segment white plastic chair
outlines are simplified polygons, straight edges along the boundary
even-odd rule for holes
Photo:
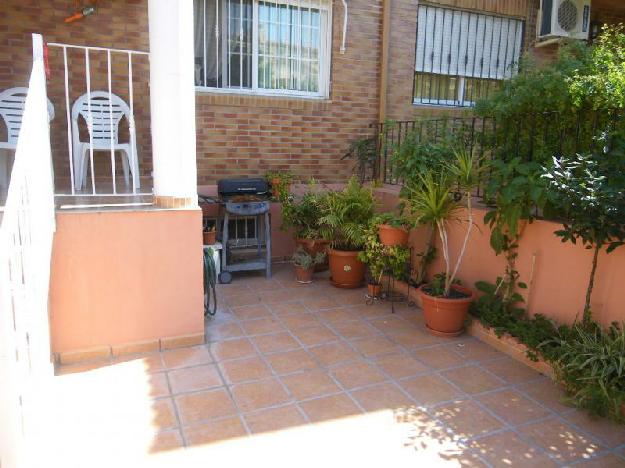
[[[113,150],[123,152],[122,163],[125,181],[129,185],[129,168],[133,178],[134,188],[140,188],[138,156],[136,145],[135,123],[129,107],[119,96],[112,94],[109,100],[109,93],[105,91],[93,91],[89,102],[88,94],[81,95],[72,106],[72,133],[75,188],[79,190],[86,185],[88,162],[87,157],[92,146],[94,151],[110,153],[112,145]],[[130,143],[119,143],[119,122],[125,116],[129,124]],[[79,126],[79,116],[85,120],[91,141],[84,142],[80,141]]]
[[[14,87],[6,90],[0,93],[0,114],[7,129],[7,141],[0,141],[0,149],[10,149],[15,150],[17,145],[18,138],[21,127],[26,97],[29,89],[25,87]],[[54,107],[48,99],[48,116],[50,122],[54,117]]]

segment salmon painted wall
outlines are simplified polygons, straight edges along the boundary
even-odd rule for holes
[[[562,323],[570,323],[582,315],[587,285],[591,267],[592,252],[580,246],[562,242],[553,234],[561,225],[550,221],[539,220],[527,226],[520,244],[516,266],[520,274],[520,280],[531,285],[524,293],[530,313],[541,313]],[[608,254],[601,253],[599,260],[592,303],[594,318],[604,324],[614,321],[625,321],[625,290],[622,286],[622,281],[625,276],[625,247]],[[494,282],[497,276],[501,276],[505,267],[504,257],[495,255],[489,244],[490,229],[482,221],[486,210],[477,208],[474,215],[476,225],[472,232],[465,257],[459,271],[459,279],[466,285],[472,287],[477,280]],[[398,203],[397,187],[376,189],[382,210],[390,210]],[[450,225],[450,248],[453,258],[459,252],[466,228],[466,223]],[[425,240],[425,228],[419,228],[411,232],[411,244],[416,252],[422,251]],[[430,275],[444,270],[443,262],[440,256],[430,269]]]
[[[204,329],[203,310],[201,212],[197,210],[111,211],[87,212],[57,212],[57,227],[53,248],[51,292],[50,297],[52,347],[54,352],[64,352],[94,347],[138,342],[185,335],[202,334]]]

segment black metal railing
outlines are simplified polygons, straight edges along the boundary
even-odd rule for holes
[[[624,123],[622,116],[616,116],[591,112],[586,112],[568,116],[557,112],[546,113],[526,114],[515,119],[499,120],[492,117],[457,117],[388,122],[377,125],[376,145],[377,155],[365,179],[373,179],[388,184],[401,184],[405,175],[400,173],[393,164],[393,156],[407,138],[413,138],[417,144],[435,144],[447,141],[453,144],[461,144],[489,159],[509,160],[518,156],[527,161],[547,162],[552,156],[587,152],[599,150],[606,143],[602,138],[603,133]]]

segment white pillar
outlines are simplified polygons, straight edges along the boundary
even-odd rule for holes
[[[149,16],[150,82],[151,124],[153,159],[154,195],[158,198],[193,198],[197,202],[195,100],[194,69],[194,43],[193,0],[148,0]]]

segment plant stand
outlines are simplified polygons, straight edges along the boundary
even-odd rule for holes
[[[392,274],[388,257],[384,256],[385,264],[382,282],[383,287],[379,298],[372,297],[368,294],[365,295],[365,303],[368,305],[372,305],[378,301],[385,301],[390,302],[391,309],[391,313],[395,314],[395,303],[406,303],[411,306],[411,302],[409,299],[409,285],[407,282],[407,289],[406,294],[395,292],[396,290],[395,278]],[[405,264],[405,272],[409,278],[412,273],[412,258],[413,250],[411,247],[410,249],[409,261]],[[403,282],[399,281],[397,282],[401,284]]]

